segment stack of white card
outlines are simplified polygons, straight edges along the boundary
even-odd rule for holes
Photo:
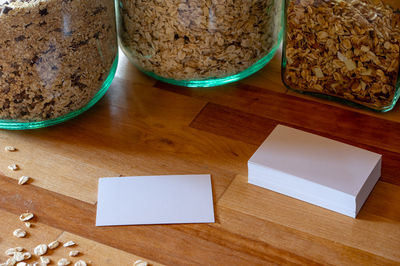
[[[339,142],[284,126],[278,125],[273,131],[248,162],[248,182],[319,206],[353,217],[356,217],[362,206],[381,175],[381,155]]]

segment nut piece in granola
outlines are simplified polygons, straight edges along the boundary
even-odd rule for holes
[[[41,256],[47,253],[47,250],[48,248],[46,244],[41,244],[37,246],[34,249],[34,254],[38,256]]]
[[[20,238],[24,238],[26,235],[26,231],[25,231],[21,229],[16,229],[13,233],[14,236]]]
[[[31,213],[28,212],[26,213],[21,214],[19,218],[21,220],[19,221],[25,222],[30,220],[35,216]]]
[[[71,263],[68,259],[64,258],[61,258],[57,263],[58,266],[65,266],[70,264]]]

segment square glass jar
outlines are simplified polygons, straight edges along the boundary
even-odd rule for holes
[[[391,0],[285,0],[285,31],[283,48],[282,71],[282,80],[287,87],[296,91],[339,101],[353,106],[362,107],[383,112],[393,109],[400,95],[399,67],[400,55],[400,12],[398,12],[400,1]]]

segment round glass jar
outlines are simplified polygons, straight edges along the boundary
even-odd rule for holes
[[[0,0],[0,128],[11,129],[28,129],[49,126],[59,123],[76,116],[93,106],[105,93],[111,83],[116,70],[118,58],[118,52],[114,0],[109,0]]]
[[[271,60],[278,48],[282,38],[283,4],[282,0],[230,0],[226,1],[214,0],[189,0],[185,1],[177,0],[116,0],[118,8],[117,14],[119,38],[122,49],[132,63],[145,73],[159,80],[177,85],[192,87],[210,87],[224,84],[242,79],[256,72]]]
[[[287,87],[296,91],[326,98],[355,106],[383,112],[391,110],[395,106],[400,94],[399,70],[400,50],[400,13],[396,10],[400,9],[400,1],[395,0],[286,0],[285,15],[285,35],[283,48],[282,75],[283,82]]]

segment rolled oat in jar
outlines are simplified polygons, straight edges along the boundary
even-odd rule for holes
[[[280,43],[282,35],[283,1],[279,0],[190,0],[186,1],[176,0],[118,0],[119,12],[118,18],[120,42],[123,50],[133,64],[147,74],[160,80],[179,85],[198,87],[215,86],[241,79],[254,73],[263,67],[272,58]]]
[[[304,92],[327,96],[348,103],[366,107],[378,111],[388,111],[394,107],[399,97],[400,21],[400,13],[396,8],[400,8],[400,0],[286,0],[286,31],[284,43],[284,58],[282,62],[283,81],[289,88]]]
[[[114,0],[0,0],[0,127],[14,129],[36,128],[55,124],[73,117],[86,110],[104,95],[114,75],[117,63],[117,48]]]

